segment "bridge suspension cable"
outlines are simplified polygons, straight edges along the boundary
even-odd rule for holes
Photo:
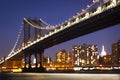
[[[17,38],[12,50],[11,51],[8,56],[9,56],[14,53],[16,47],[18,43],[22,33],[23,27],[22,25],[21,27],[18,34]]]
[[[48,30],[52,30],[56,28],[53,26],[52,26],[41,19],[39,20],[46,25],[46,27],[42,27],[38,24],[32,21],[33,20],[27,20],[25,17],[24,20],[25,21],[30,25],[35,28],[40,29]]]
[[[93,3],[91,5],[87,5],[86,11],[90,8],[95,4],[99,2],[99,0],[93,0]]]
[[[93,3],[89,5],[88,4],[86,9],[82,9],[82,12],[80,13],[81,15],[85,13],[94,5],[100,1],[98,0],[93,0]]]
[[[42,21],[45,25],[52,26],[41,19],[39,20]]]

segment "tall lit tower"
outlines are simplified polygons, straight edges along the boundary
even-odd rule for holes
[[[33,64],[37,63],[36,62],[36,58],[33,59]]]
[[[106,52],[104,48],[104,45],[102,45],[101,57],[106,55]]]

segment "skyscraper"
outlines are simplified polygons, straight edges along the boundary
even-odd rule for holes
[[[104,48],[104,45],[102,45],[102,50],[100,56],[101,54],[101,58],[102,57],[106,55],[106,52]]]
[[[98,64],[98,57],[99,59],[98,54],[98,50],[97,45],[88,45],[84,44],[82,45],[74,45],[72,48],[72,52],[74,55],[74,67],[87,66],[94,66]]]
[[[113,55],[112,62],[115,64],[120,64],[120,40],[118,40],[118,42],[112,44],[112,57]]]

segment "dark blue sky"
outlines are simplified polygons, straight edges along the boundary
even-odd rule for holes
[[[52,25],[56,25],[61,23],[70,18],[74,15],[79,12],[83,9],[87,7],[85,6],[92,3],[92,0],[1,0],[0,3],[0,58],[6,55],[10,52],[13,47],[14,43],[16,42],[16,38],[18,34],[19,30],[22,25],[22,21],[24,17],[39,18],[41,18],[48,23]],[[49,49],[45,50],[45,55],[50,56],[55,56],[55,53],[60,51],[60,50],[64,48],[67,49],[68,52],[72,51],[71,50],[72,45],[79,44],[87,43],[88,44],[97,44],[99,48],[99,51],[101,51],[101,46],[104,45],[107,52],[111,52],[111,45],[114,41],[115,42],[120,39],[120,34],[119,36],[120,30],[120,25],[118,25],[110,28],[95,32],[88,35],[83,36],[67,42],[60,44]],[[101,0],[101,4],[102,2],[102,0]]]

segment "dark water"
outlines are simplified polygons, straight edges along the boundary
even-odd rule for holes
[[[67,74],[61,73],[63,74],[57,73],[0,73],[0,80],[120,80],[120,74]]]

